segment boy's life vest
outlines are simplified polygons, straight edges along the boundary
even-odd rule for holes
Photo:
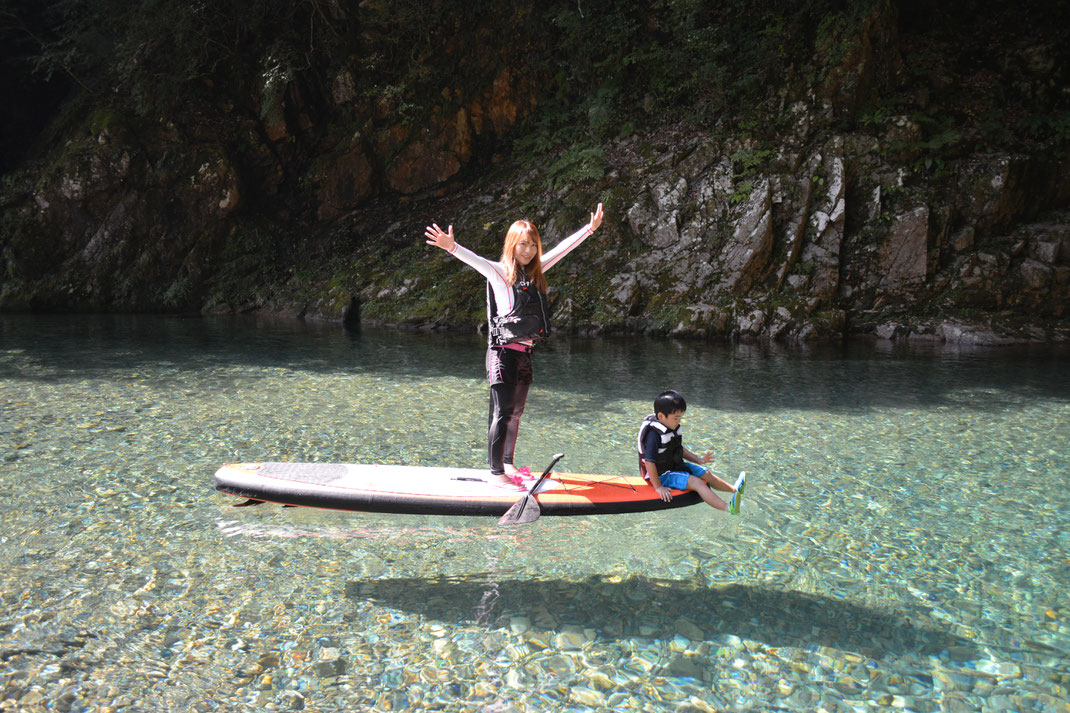
[[[685,466],[681,430],[682,426],[675,429],[670,429],[659,421],[656,414],[651,414],[645,418],[639,430],[637,443],[638,447],[639,467],[641,475],[648,477],[644,465],[644,441],[650,429],[656,430],[660,435],[660,444],[654,461],[659,475],[670,470],[683,470]]]
[[[529,341],[536,343],[547,339],[551,332],[549,316],[549,308],[546,295],[524,276],[511,286],[513,294],[513,308],[507,315],[496,315],[497,307],[489,281],[487,287],[488,325],[488,337],[491,346],[499,346],[520,341]]]

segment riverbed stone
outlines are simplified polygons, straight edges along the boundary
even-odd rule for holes
[[[674,627],[678,634],[688,640],[693,641],[701,641],[705,639],[705,632],[699,626],[689,619],[685,618],[680,618],[674,621]]]

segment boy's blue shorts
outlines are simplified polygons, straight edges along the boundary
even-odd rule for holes
[[[689,476],[693,475],[700,478],[707,472],[706,468],[700,465],[689,463],[684,463],[686,471],[676,470],[670,471],[660,474],[659,479],[662,485],[671,489],[686,490]]]

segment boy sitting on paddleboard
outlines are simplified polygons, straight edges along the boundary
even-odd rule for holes
[[[670,390],[662,393],[654,401],[654,413],[645,418],[639,430],[638,443],[640,473],[645,477],[663,500],[667,502],[672,499],[671,489],[695,491],[708,504],[720,510],[738,514],[744,487],[744,476],[742,472],[734,487],[701,465],[713,461],[713,455],[708,452],[700,457],[683,447],[681,432],[681,420],[686,407],[685,399],[677,392]],[[732,492],[731,503],[727,504],[712,491]]]

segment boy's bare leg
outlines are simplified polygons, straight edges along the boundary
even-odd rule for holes
[[[736,488],[708,470],[702,475],[702,480],[715,490],[726,492],[735,492]]]
[[[698,493],[704,502],[717,509],[723,511],[728,512],[728,505],[714,493],[704,480],[694,476],[689,476],[687,485],[688,489]],[[731,485],[727,488],[731,492]]]

